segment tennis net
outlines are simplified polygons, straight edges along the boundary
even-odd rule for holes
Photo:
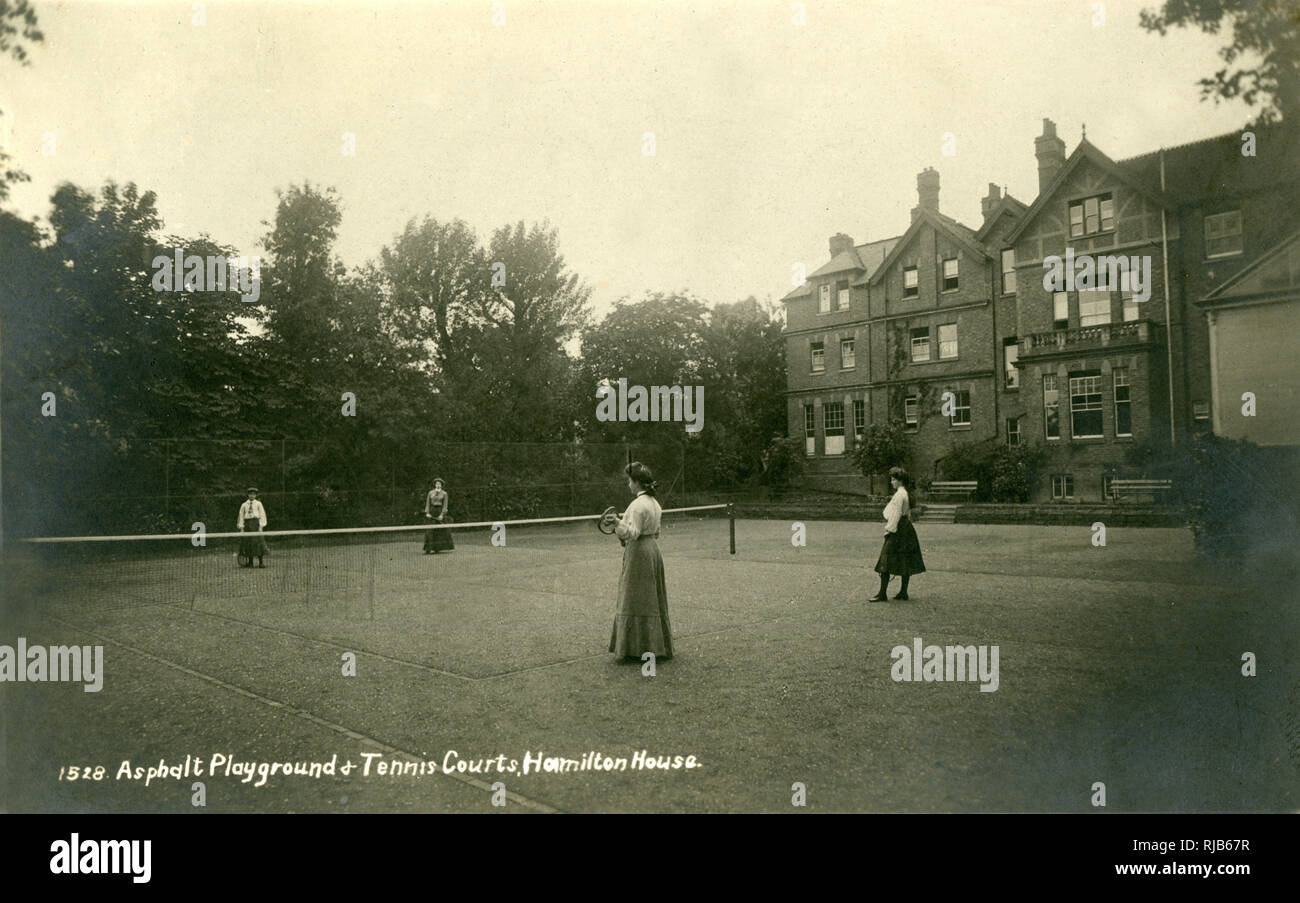
[[[59,610],[100,611],[156,605],[211,608],[229,604],[296,604],[345,611],[349,617],[373,617],[375,598],[389,592],[419,595],[423,585],[464,575],[489,575],[505,567],[581,559],[608,552],[609,539],[595,530],[596,515],[342,529],[31,538],[17,544],[30,596]],[[726,504],[664,509],[660,532],[669,544],[676,535],[693,548],[724,552],[728,546],[723,531],[690,529],[688,525],[729,512]],[[437,560],[458,555],[455,564]]]

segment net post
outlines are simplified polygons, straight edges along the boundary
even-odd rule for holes
[[[727,515],[729,519],[730,553],[732,555],[736,554],[735,531],[735,511],[733,503],[727,503]]]

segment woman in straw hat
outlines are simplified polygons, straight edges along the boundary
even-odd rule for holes
[[[237,521],[237,529],[246,535],[240,539],[239,555],[241,566],[251,567],[253,558],[257,559],[259,567],[265,567],[263,559],[267,552],[267,547],[264,539],[261,535],[267,524],[266,512],[262,504],[258,499],[258,489],[250,486],[247,490],[247,500],[241,504]]]

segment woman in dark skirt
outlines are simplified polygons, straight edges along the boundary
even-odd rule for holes
[[[629,490],[636,495],[621,518],[614,523],[612,513],[607,516],[623,546],[623,562],[619,583],[618,602],[608,651],[624,658],[640,659],[644,653],[650,652],[660,659],[670,659],[673,654],[663,559],[658,544],[661,508],[655,496],[656,483],[649,468],[639,462],[634,462],[626,468]]]
[[[444,490],[444,481],[440,478],[434,480],[434,488],[426,495],[426,519],[436,520],[440,524],[446,522],[449,497]],[[454,550],[454,543],[450,534],[450,529],[433,529],[426,531],[423,550],[425,554],[435,554],[441,551]]]
[[[882,513],[886,522],[884,543],[874,571],[880,575],[880,587],[877,595],[871,598],[870,602],[881,602],[887,600],[886,591],[891,574],[901,576],[900,592],[893,598],[897,600],[909,600],[907,592],[910,576],[925,571],[918,538],[910,519],[911,505],[911,478],[903,468],[895,467],[889,470],[890,482],[894,495]]]
[[[267,553],[267,547],[262,532],[266,526],[266,514],[263,504],[257,499],[258,491],[254,486],[247,489],[247,500],[241,505],[237,520],[237,530],[244,535],[240,539],[237,561],[241,567],[251,567],[254,557],[258,562],[258,567],[265,567],[263,560]]]

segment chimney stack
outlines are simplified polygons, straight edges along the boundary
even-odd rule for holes
[[[937,213],[939,209],[940,174],[930,166],[917,175],[918,207]]]
[[[846,251],[852,251],[855,245],[853,238],[846,234],[842,233],[838,233],[830,237],[829,242],[829,252],[832,259],[837,255]]]
[[[981,199],[981,208],[983,221],[987,222],[990,216],[1002,198],[1001,190],[999,186],[994,183],[988,183],[988,194],[985,198]]]
[[[1043,134],[1035,139],[1035,154],[1038,160],[1039,182],[1039,193],[1042,194],[1065,164],[1065,143],[1057,136],[1055,123],[1045,118],[1043,122]]]

